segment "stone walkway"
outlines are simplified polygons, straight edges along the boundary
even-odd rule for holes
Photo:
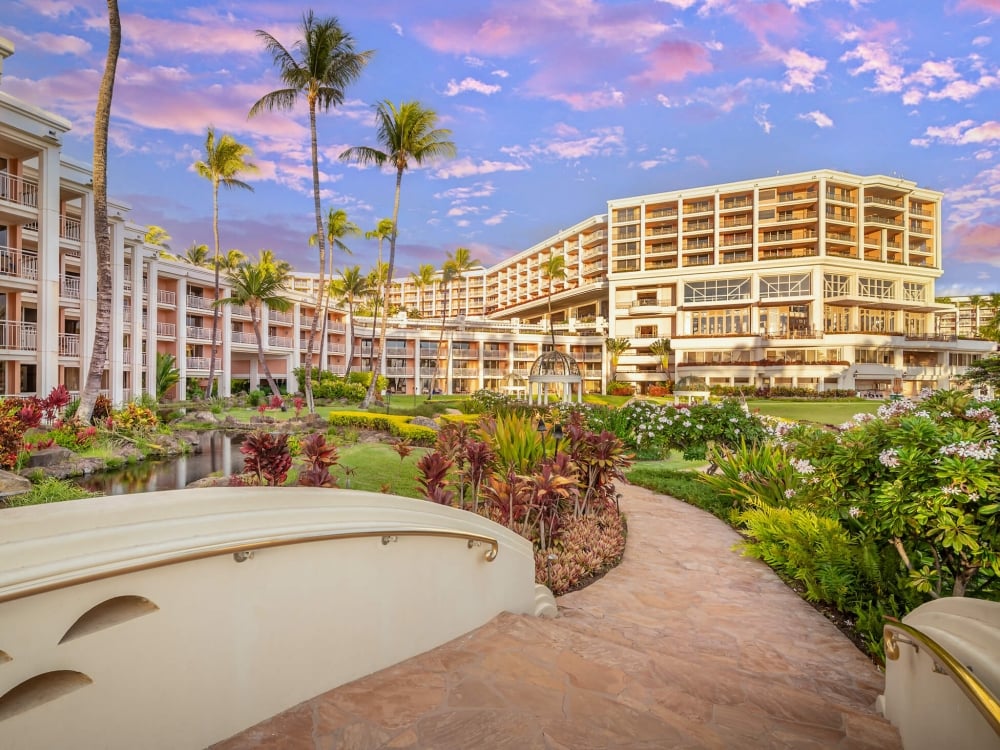
[[[561,617],[551,620],[503,614],[479,629],[437,649],[314,698],[215,746],[218,750],[242,748],[365,749],[369,748],[567,750],[693,748],[900,748],[897,731],[872,710],[883,685],[883,677],[860,651],[821,615],[786,587],[766,566],[732,551],[739,538],[727,525],[692,506],[628,485],[621,503],[629,518],[629,538],[624,563],[589,588],[558,598]]]

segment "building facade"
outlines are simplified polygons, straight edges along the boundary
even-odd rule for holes
[[[979,329],[997,310],[983,299],[935,301],[935,283],[941,274],[941,194],[901,179],[824,170],[608,201],[607,213],[593,216],[491,267],[472,269],[447,285],[438,277],[428,286],[411,277],[394,280],[390,302],[395,306],[385,351],[391,393],[472,392],[480,388],[523,394],[531,362],[553,347],[578,361],[586,392],[603,392],[610,377],[606,338],[628,339],[615,376],[640,390],[667,380],[760,388],[790,386],[817,390],[848,389],[879,396],[947,386],[973,361],[996,347],[979,336]],[[69,122],[0,92],[0,395],[43,395],[60,383],[76,393],[88,369],[96,317],[96,260],[90,168],[60,154]],[[146,228],[129,220],[130,206],[109,202],[113,247],[113,325],[103,389],[116,404],[155,390],[156,355],[172,355],[181,378],[174,397],[205,384],[212,357],[213,272],[172,257],[146,242]],[[263,311],[263,357],[274,378],[294,391],[294,369],[304,361],[311,324],[319,316],[314,366],[340,374],[371,366],[375,322],[338,309],[316,310],[317,275],[293,272],[289,290],[291,312]],[[222,394],[264,382],[248,309],[224,304],[216,346]],[[672,350],[666,372],[649,347],[666,338]],[[542,266],[556,254],[564,258],[564,275],[549,280]],[[14,46],[0,38],[0,64]]]

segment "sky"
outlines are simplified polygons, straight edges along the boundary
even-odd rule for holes
[[[938,295],[1000,291],[1000,0],[382,0],[318,5],[316,15],[333,17],[373,57],[340,106],[318,115],[322,209],[342,209],[365,231],[392,213],[395,174],[338,160],[345,147],[375,144],[374,104],[416,100],[435,111],[457,147],[455,159],[411,167],[402,180],[397,263],[403,274],[424,262],[439,266],[460,245],[487,266],[605,210],[610,199],[824,168],[901,177],[944,193],[944,275],[936,287]],[[314,228],[307,108],[246,118],[252,103],[282,85],[256,31],[265,30],[291,49],[306,10],[277,0],[195,3],[182,0],[121,0],[123,41],[112,111],[108,192],[131,205],[133,221],[165,227],[177,254],[193,243],[212,245],[210,183],[191,168],[203,156],[208,125],[250,146],[259,172],[246,176],[254,191],[220,191],[221,245],[253,255],[266,247],[302,271],[316,271],[316,251],[307,241]],[[0,34],[15,43],[16,54],[6,62],[0,90],[68,118],[73,124],[63,152],[90,163],[94,104],[107,46],[107,4],[98,0],[3,0]],[[359,263],[365,271],[375,262],[376,244],[363,238],[346,240],[354,257],[335,256],[336,267]]]

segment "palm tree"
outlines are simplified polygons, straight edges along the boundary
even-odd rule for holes
[[[436,272],[432,264],[420,264],[418,268],[417,272],[410,272],[410,278],[418,295],[417,304],[417,308],[422,315],[423,307],[423,289],[433,286],[434,278]]]
[[[380,311],[387,303],[383,295],[388,268],[388,264],[378,261],[369,273],[367,277],[368,288],[367,292],[370,314],[372,320],[369,341],[369,351],[368,370],[373,373],[373,378],[377,377],[373,364],[375,352],[376,322],[379,318]]]
[[[452,271],[452,283],[464,280],[467,272],[481,265],[479,260],[471,258],[470,251],[464,247],[457,247],[454,254],[448,253],[447,258],[446,265],[450,264]],[[449,309],[454,297],[453,290],[449,295]],[[463,309],[460,305],[458,314],[462,314]]]
[[[566,276],[565,257],[562,253],[557,255],[550,255],[546,261],[541,264],[541,270],[543,277],[547,279],[548,283],[548,293],[547,297],[548,309],[548,316],[553,350],[555,350],[555,344],[554,327],[552,321],[552,313],[551,300],[553,289],[553,283],[557,280],[564,280]]]
[[[176,366],[176,359],[174,355],[168,353],[156,352],[156,365],[155,382],[156,398],[158,402],[163,400],[169,390],[179,382],[179,372]]]
[[[192,243],[186,250],[184,256],[180,259],[192,265],[203,267],[210,264],[208,245]]]
[[[330,284],[328,284],[327,293],[331,288],[334,281],[333,270],[334,254],[333,249],[337,248],[347,255],[353,254],[348,246],[343,242],[343,238],[349,236],[359,236],[363,233],[358,226],[349,220],[346,210],[329,208],[326,222],[327,232],[326,239],[329,244],[329,274]],[[326,341],[330,302],[329,294],[326,294],[326,304],[322,306],[322,325],[320,337],[320,342]],[[309,245],[316,245],[318,235],[314,234],[309,237]],[[317,306],[317,316],[321,309]],[[319,300],[323,299],[322,293]],[[323,347],[321,343],[321,351]]]
[[[121,44],[121,24],[117,0],[107,0],[109,27],[109,39],[104,68],[98,93],[94,121],[93,170],[94,220],[97,263],[97,305],[94,342],[88,372],[77,411],[77,417],[85,424],[89,423],[100,389],[107,360],[111,329],[113,284],[112,275],[112,244],[108,218],[107,195],[107,151],[108,133],[116,70]]]
[[[418,165],[435,158],[455,156],[456,146],[450,139],[451,131],[437,127],[437,114],[416,101],[402,102],[398,108],[388,100],[384,100],[375,106],[376,120],[376,140],[381,148],[362,146],[349,148],[340,154],[341,159],[380,167],[390,163],[396,170],[394,201],[388,270],[383,297],[388,302],[391,281],[395,267],[395,254],[397,241],[401,179],[411,162]],[[380,336],[381,372],[385,371],[385,340],[388,321],[388,304],[383,307]],[[373,377],[362,406],[367,407],[373,398],[377,378]]]
[[[336,18],[317,19],[310,9],[302,18],[301,37],[290,52],[267,31],[257,30],[256,34],[263,42],[279,72],[284,88],[269,92],[251,107],[248,116],[252,117],[264,111],[291,110],[303,96],[308,104],[310,129],[314,211],[319,259],[319,298],[316,313],[321,309],[325,290],[325,241],[321,211],[316,114],[318,109],[325,111],[344,102],[346,88],[358,78],[372,55],[372,51],[356,52],[354,38],[342,29]],[[312,361],[318,324],[318,314],[313,316],[306,352],[304,386],[308,413],[315,413],[311,381]]]
[[[667,338],[663,338],[652,342],[649,346],[650,353],[659,358],[660,365],[664,373],[668,373],[669,361],[671,350],[672,352],[671,341]]]
[[[441,325],[433,375],[428,390],[428,402],[432,397],[435,383],[439,373],[441,350],[443,343],[447,315],[450,305],[450,299],[451,285],[456,273],[456,269],[450,257],[442,266],[439,282],[442,294],[442,308]]]
[[[230,271],[235,269],[241,263],[247,259],[245,254],[241,251],[237,249],[230,249],[215,262],[216,267],[220,268],[224,271]]]
[[[144,243],[157,247],[161,249],[161,255],[168,254],[170,247],[168,241],[172,238],[165,229],[157,225],[148,225],[144,239]]]
[[[258,262],[244,261],[234,270],[227,273],[227,283],[231,290],[229,296],[215,301],[213,305],[232,304],[246,306],[249,310],[255,336],[257,341],[258,363],[266,378],[273,395],[279,396],[279,391],[264,357],[261,315],[264,305],[271,309],[281,312],[288,311],[292,306],[292,302],[286,295],[287,274],[274,264],[259,258]]]
[[[346,336],[347,346],[347,352],[345,377],[350,374],[354,355],[354,309],[357,299],[365,295],[369,289],[369,282],[367,277],[362,274],[358,265],[353,265],[340,271],[341,279],[331,281],[331,292],[348,305],[348,324]]]
[[[258,254],[258,263],[269,266],[276,272],[286,278],[291,272],[292,268],[289,262],[277,258],[272,250],[268,249],[261,249]]]
[[[606,350],[610,358],[611,372],[611,381],[615,383],[617,376],[617,372],[620,356],[631,347],[631,343],[629,339],[624,337],[618,338],[607,338],[605,344]]]
[[[237,141],[229,134],[224,134],[217,140],[215,129],[209,125],[206,137],[204,159],[195,162],[193,168],[198,175],[210,181],[212,189],[214,252],[214,299],[220,298],[220,268],[221,264],[219,230],[218,194],[220,185],[228,189],[243,189],[253,192],[253,187],[237,178],[243,173],[259,171],[257,166],[246,160],[252,156],[252,148]],[[213,312],[211,355],[206,397],[211,398],[215,375],[215,365],[218,349],[218,334],[220,310],[217,306]]]

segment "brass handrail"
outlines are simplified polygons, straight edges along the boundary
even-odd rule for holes
[[[952,679],[987,721],[997,735],[1000,736],[1000,702],[981,681],[942,646],[918,629],[891,617],[887,617],[883,627],[886,659],[896,661],[899,657],[899,642],[905,643],[919,649],[920,644],[927,648],[935,662],[935,666]],[[904,634],[915,640],[911,641],[899,638],[899,634]]]
[[[475,533],[443,529],[425,528],[416,529],[340,532],[334,531],[261,539],[250,542],[226,542],[174,553],[169,553],[160,558],[88,573],[83,572],[54,580],[50,580],[4,591],[0,589],[0,603],[11,601],[76,585],[166,566],[173,564],[187,562],[228,554],[232,554],[236,562],[243,562],[253,557],[254,550],[337,539],[381,538],[383,545],[387,545],[404,536],[422,536],[463,539],[467,541],[469,548],[482,544],[490,545],[484,556],[486,563],[495,560],[499,551],[498,539]]]

